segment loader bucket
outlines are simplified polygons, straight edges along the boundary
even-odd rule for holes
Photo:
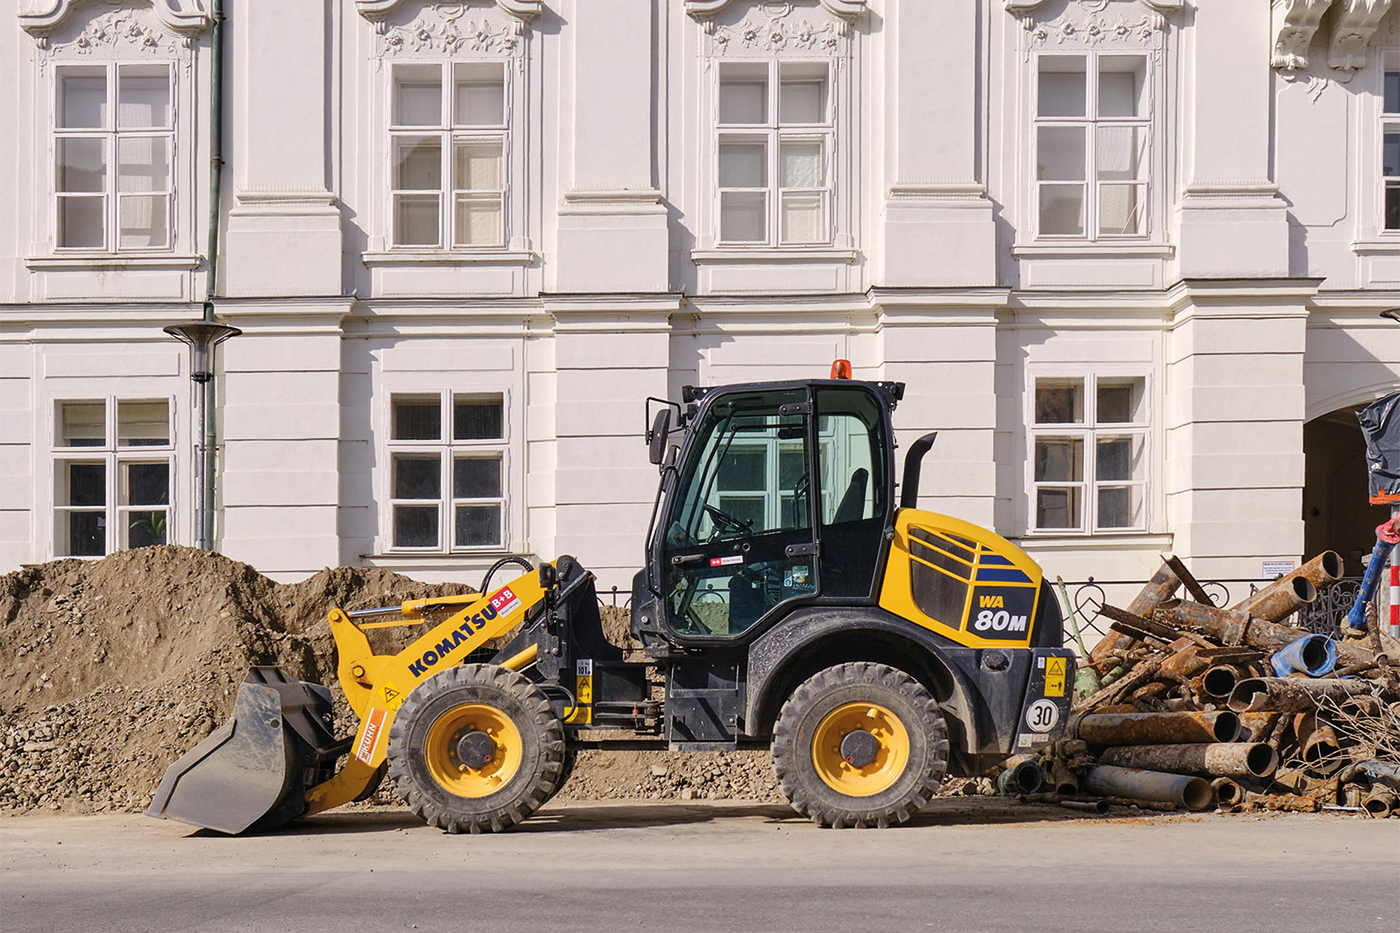
[[[145,815],[173,819],[230,834],[280,826],[302,815],[306,811],[305,791],[332,776],[336,759],[347,752],[352,740],[335,740],[330,693],[325,687],[288,678],[278,667],[254,667],[240,685],[231,719],[168,768]]]

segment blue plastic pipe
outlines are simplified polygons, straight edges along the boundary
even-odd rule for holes
[[[1312,634],[1292,642],[1273,654],[1271,662],[1275,676],[1283,678],[1300,671],[1312,677],[1319,677],[1332,671],[1335,667],[1337,660],[1337,650],[1335,642],[1326,635]]]
[[[1371,600],[1383,569],[1387,563],[1386,557],[1393,545],[1378,537],[1354,604],[1345,619],[1345,628],[1360,632],[1366,631],[1365,614],[1365,606]]]

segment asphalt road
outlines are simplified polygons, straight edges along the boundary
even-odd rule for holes
[[[938,802],[911,825],[886,831],[821,831],[780,806],[734,803],[552,804],[519,830],[498,836],[447,836],[402,812],[328,813],[265,836],[233,838],[137,816],[0,818],[0,929],[5,933],[159,933],[163,931],[492,931],[496,933],[571,931],[918,931],[1046,933],[1103,929],[1136,933],[1337,931],[1394,933],[1400,926],[1400,820],[1377,821],[1333,814],[1193,815],[1077,818],[1061,810],[994,801]]]

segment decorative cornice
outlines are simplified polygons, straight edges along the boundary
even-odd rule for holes
[[[46,43],[51,34],[67,21],[83,0],[20,0],[18,18],[21,27],[42,46]],[[199,34],[210,24],[211,18],[200,0],[148,0],[148,4],[164,29],[173,34],[187,37]]]
[[[1323,16],[1332,5],[1335,0],[1273,0],[1271,11],[1271,25],[1274,41],[1271,63],[1272,67],[1292,72],[1306,69],[1308,64],[1307,52]]]
[[[485,0],[492,3],[502,11],[518,20],[527,21],[537,17],[543,8],[542,0]],[[405,0],[356,0],[357,12],[366,19],[380,19],[392,14]],[[438,4],[438,6],[456,6],[465,7],[467,2],[456,4]]]
[[[819,0],[820,5],[830,13],[848,21],[853,21],[867,10],[867,0]],[[734,0],[685,0],[684,5],[685,12],[693,18],[699,20],[717,15],[731,4]]]
[[[1327,64],[1332,68],[1349,71],[1361,68],[1365,63],[1367,46],[1380,25],[1381,20],[1391,7],[1394,0],[1342,0],[1342,7],[1333,26]]]
[[[1010,13],[1021,15],[1031,13],[1049,0],[1004,0],[1005,9]],[[1154,11],[1163,15],[1168,15],[1182,8],[1186,0],[1136,0]],[[1079,4],[1092,12],[1099,12],[1108,6],[1110,0],[1078,0]]]
[[[387,20],[374,21],[378,57],[383,58],[420,53],[452,55],[464,50],[483,55],[518,56],[523,52],[522,37],[526,30],[525,22],[512,16],[498,17],[483,10],[479,18],[467,19],[467,6],[463,4],[424,5],[412,22],[394,24]]]

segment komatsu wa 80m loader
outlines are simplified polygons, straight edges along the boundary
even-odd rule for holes
[[[147,813],[231,833],[272,827],[368,796],[386,775],[417,815],[448,832],[502,831],[529,817],[561,787],[579,748],[770,749],[777,778],[794,808],[814,821],[836,827],[881,827],[905,821],[931,798],[946,774],[970,776],[1059,737],[1068,715],[1076,662],[1063,645],[1062,614],[1036,563],[1011,542],[966,521],[916,509],[920,464],[935,435],[916,440],[905,458],[898,504],[891,418],[904,384],[831,379],[684,389],[682,403],[660,401],[646,438],[661,475],[642,568],[635,577],[630,607],[635,660],[604,638],[592,574],[568,555],[535,568],[517,557],[500,562],[477,594],[411,601],[381,609],[329,612],[341,685],[360,722],[354,736],[336,738],[327,688],[289,679],[276,668],[255,668],[240,688],[231,719],[169,768]],[[421,625],[423,634],[396,655],[375,655],[364,632],[375,627]],[[524,572],[505,584],[495,580],[502,565]]]

